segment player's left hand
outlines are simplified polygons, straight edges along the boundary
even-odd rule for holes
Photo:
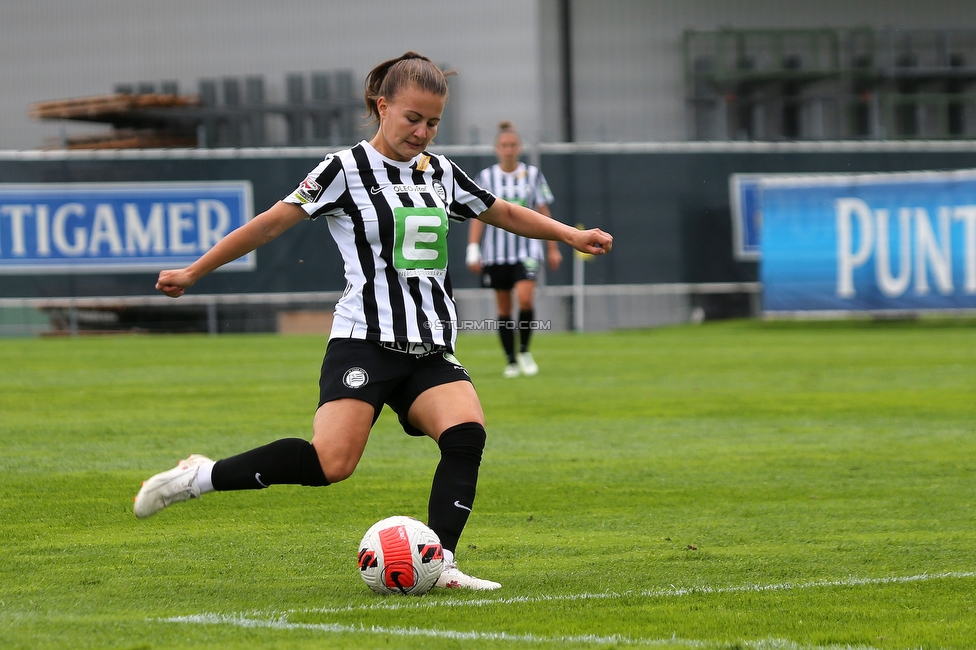
[[[187,288],[193,285],[195,281],[185,269],[177,270],[165,270],[160,273],[155,288],[170,297],[176,298],[182,296]]]
[[[577,250],[581,252],[596,255],[601,255],[610,252],[612,247],[613,237],[609,234],[597,228],[587,230],[577,231],[569,243]]]

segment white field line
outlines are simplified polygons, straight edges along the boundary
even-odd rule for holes
[[[527,596],[507,598],[488,598],[465,600],[402,600],[361,605],[303,610],[309,613],[334,613],[381,610],[405,610],[450,607],[477,607],[499,605],[543,603],[566,601],[599,600],[625,598],[670,598],[686,596],[751,592],[759,593],[764,592],[803,590],[807,589],[908,583],[947,579],[976,578],[976,572],[946,572],[933,574],[920,574],[911,576],[876,578],[852,578],[841,580],[825,580],[796,583],[778,583],[763,585],[746,585],[726,587],[704,587],[673,588],[638,591],[589,593],[558,595]]]
[[[513,634],[502,632],[461,631],[437,629],[425,629],[413,627],[393,627],[337,624],[333,623],[316,624],[312,623],[294,623],[281,618],[263,620],[236,615],[205,614],[164,619],[166,623],[226,624],[247,628],[265,628],[285,630],[309,630],[334,633],[370,634],[412,637],[445,638],[455,640],[490,640],[537,643],[545,642],[610,644],[636,644],[645,642],[617,635],[607,636],[588,635],[574,636],[548,637],[531,634]],[[671,644],[685,643],[682,639],[661,640]],[[703,644],[692,641],[686,643],[698,646]]]
[[[199,624],[224,624],[245,628],[260,628],[282,630],[307,630],[331,633],[368,634],[409,637],[443,638],[462,641],[479,641],[484,640],[523,643],[587,643],[599,645],[636,645],[656,647],[695,648],[715,647],[715,643],[674,637],[657,639],[644,639],[613,635],[541,636],[533,634],[513,634],[502,632],[463,631],[409,627],[393,627],[337,624],[291,623],[284,618],[266,619],[250,618],[238,615],[201,614],[163,619],[163,622]],[[789,640],[769,638],[760,640],[739,642],[737,646],[754,650],[878,650],[870,646],[857,646],[843,645],[819,646],[801,645]]]
[[[652,639],[631,638],[618,635],[546,636],[489,632],[335,624],[296,623],[288,621],[289,613],[322,614],[383,610],[411,610],[448,607],[474,607],[622,598],[672,598],[696,595],[739,593],[758,593],[809,589],[909,583],[946,579],[976,578],[976,572],[945,572],[910,576],[878,578],[851,578],[843,580],[825,580],[796,583],[781,583],[724,587],[709,587],[675,588],[616,593],[612,592],[547,596],[460,600],[425,600],[377,603],[368,605],[297,610],[286,612],[224,615],[208,613],[159,619],[163,622],[191,624],[221,624],[249,628],[266,628],[288,630],[311,630],[334,633],[363,633],[410,637],[446,638],[461,640],[491,640],[540,643],[589,643],[603,645],[615,644],[684,647],[705,647],[710,644],[700,641],[676,638]],[[868,646],[811,646],[780,639],[739,642],[745,647],[756,650],[874,650]]]

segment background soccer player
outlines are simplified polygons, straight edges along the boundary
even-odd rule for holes
[[[534,314],[534,291],[537,274],[546,257],[542,242],[508,232],[477,220],[470,220],[466,265],[470,270],[481,275],[482,286],[495,289],[499,336],[508,362],[502,374],[508,379],[522,374],[530,376],[538,374],[538,367],[529,349]],[[498,163],[481,171],[476,178],[476,183],[509,202],[529,207],[550,218],[548,205],[553,202],[553,195],[539,167],[521,162],[521,138],[510,121],[501,121],[494,145]],[[562,258],[556,241],[548,241],[548,263],[551,270],[557,270]],[[512,291],[514,287],[519,310],[518,320],[512,318]],[[516,356],[516,330],[518,334],[519,351]]]

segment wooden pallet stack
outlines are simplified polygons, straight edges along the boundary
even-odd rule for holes
[[[129,93],[112,94],[51,101],[38,102],[31,105],[29,113],[32,118],[48,120],[69,120],[110,124],[114,128],[109,133],[69,137],[60,146],[71,149],[139,148],[196,147],[195,119],[187,112],[200,105],[199,96],[156,93],[133,94]]]
[[[263,76],[198,80],[198,94],[179,94],[177,82],[118,84],[113,94],[34,103],[29,114],[36,119],[77,121],[110,125],[112,129],[104,134],[65,138],[56,144],[57,148],[86,148],[228,147],[301,146],[334,146],[353,143],[365,135],[361,126],[362,104],[351,70],[339,70],[331,72],[293,73],[285,78],[285,102],[268,101]],[[284,138],[271,132],[284,124]]]

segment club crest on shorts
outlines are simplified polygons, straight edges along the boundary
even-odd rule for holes
[[[359,367],[354,367],[349,369],[344,373],[342,381],[345,386],[352,389],[357,389],[367,384],[369,379],[366,371]]]

